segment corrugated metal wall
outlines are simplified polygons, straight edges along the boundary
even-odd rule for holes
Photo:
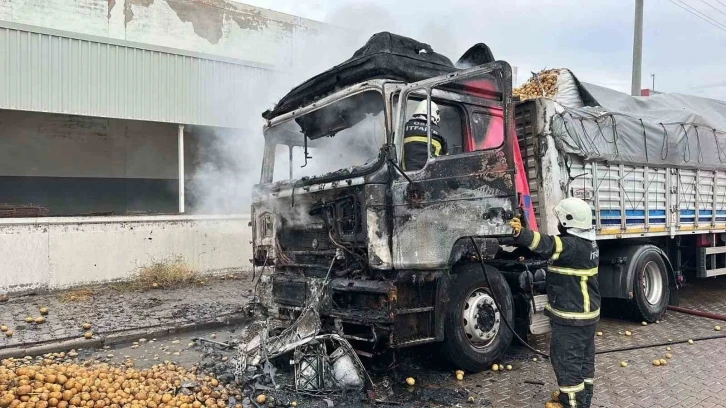
[[[9,109],[164,122],[225,127],[250,127],[244,120],[250,116],[240,114],[242,109],[249,109],[254,95],[277,74],[272,70],[229,62],[99,41],[24,30],[0,24],[0,109]]]

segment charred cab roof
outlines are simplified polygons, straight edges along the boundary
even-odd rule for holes
[[[384,79],[408,83],[415,82],[474,66],[495,61],[487,45],[480,43],[470,48],[455,65],[447,57],[433,51],[431,46],[410,38],[386,32],[382,32],[372,36],[364,46],[355,52],[350,59],[310,79],[293,89],[277,103],[273,110],[266,111],[261,115],[268,121],[322,99],[344,88],[375,79]]]

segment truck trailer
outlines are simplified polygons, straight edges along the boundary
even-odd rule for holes
[[[443,354],[457,367],[479,372],[503,355],[512,342],[513,332],[542,334],[550,328],[542,312],[549,296],[545,291],[548,260],[532,259],[499,244],[499,239],[513,234],[507,222],[520,216],[529,228],[556,235],[558,223],[551,210],[560,199],[573,196],[591,203],[601,254],[598,278],[605,306],[620,315],[651,322],[662,318],[668,304],[677,302],[677,292],[685,276],[708,277],[726,273],[726,166],[722,163],[726,108],[725,103],[685,96],[648,103],[606,89],[582,85],[574,76],[568,85],[578,93],[577,103],[569,107],[549,97],[517,102],[512,96],[511,68],[506,62],[496,61],[486,44],[476,44],[454,64],[422,42],[388,33],[379,33],[345,62],[299,85],[263,115],[265,144],[260,183],[254,187],[252,208],[253,264],[263,274],[256,294],[271,316],[294,321],[313,302],[319,313],[321,329],[345,337],[361,355],[370,356],[390,350],[441,341]],[[430,156],[422,170],[404,171],[402,164],[403,129],[418,104],[435,102],[440,108],[440,130],[449,147],[446,155]]]

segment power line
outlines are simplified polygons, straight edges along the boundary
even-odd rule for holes
[[[726,25],[725,25],[716,19],[708,15],[697,9],[689,4],[686,3],[685,0],[676,0],[684,6],[701,16],[706,19],[716,24],[721,27],[726,28]]]
[[[725,25],[716,19],[706,14],[687,3],[683,0],[675,0],[677,1],[681,4],[699,15],[713,23],[717,24],[719,27],[726,28],[726,25]]]
[[[719,0],[713,0],[720,4],[724,6],[725,7],[726,7],[726,3],[724,3]]]
[[[715,23],[690,10],[679,3],[677,3],[673,0],[668,0],[668,1],[682,9],[687,12],[693,15],[711,25],[725,32],[726,32],[726,27],[717,22]]]
[[[720,13],[724,15],[726,15],[726,13],[724,12],[720,9],[707,2],[704,0],[699,0],[703,3],[707,5]]]

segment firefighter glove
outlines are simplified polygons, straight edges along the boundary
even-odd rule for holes
[[[511,220],[510,220],[509,224],[512,229],[515,237],[520,235],[522,229],[522,225],[520,219],[516,217]]]

